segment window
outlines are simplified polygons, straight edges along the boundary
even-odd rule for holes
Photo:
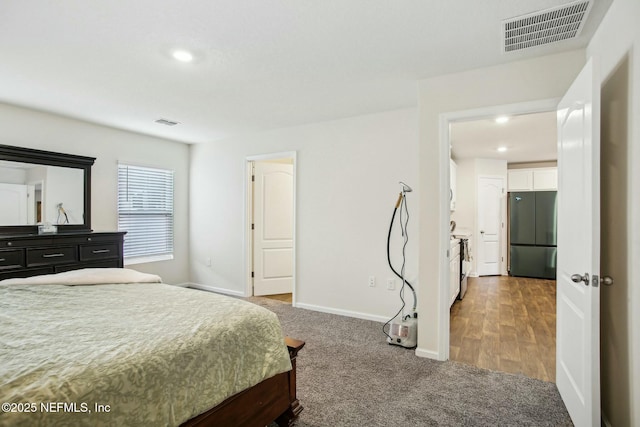
[[[173,196],[174,184],[173,171],[128,165],[124,164],[118,164],[118,230],[127,232],[124,243],[124,254],[125,264],[131,264],[171,259],[173,258]]]

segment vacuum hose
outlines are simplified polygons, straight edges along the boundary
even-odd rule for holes
[[[396,276],[403,280],[404,284],[406,284],[411,290],[413,294],[413,307],[412,312],[415,313],[417,306],[417,299],[415,290],[411,284],[401,275],[395,270],[391,262],[390,255],[390,241],[395,217],[396,213],[402,202],[404,196],[402,192],[400,192],[392,216],[389,228],[387,243],[387,255],[388,263],[391,269]]]

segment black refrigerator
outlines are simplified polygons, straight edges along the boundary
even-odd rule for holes
[[[510,243],[510,275],[515,276],[551,279],[556,279],[557,239],[557,191],[535,191],[533,192],[513,192],[509,193]]]

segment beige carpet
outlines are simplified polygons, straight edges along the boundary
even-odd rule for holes
[[[568,426],[572,424],[554,384],[517,375],[485,370],[454,362],[442,362],[416,357],[414,351],[386,344],[380,323],[294,308],[288,304],[264,298],[252,297],[250,301],[266,307],[278,314],[285,334],[306,341],[306,346],[298,356],[298,396],[304,408],[295,426],[299,427],[346,426],[388,427],[393,426]]]

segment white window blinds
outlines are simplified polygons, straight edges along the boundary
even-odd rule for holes
[[[160,259],[173,256],[173,171],[128,165],[124,164],[118,164],[118,229],[126,232],[124,246],[124,258],[129,260],[140,257],[156,257]]]

